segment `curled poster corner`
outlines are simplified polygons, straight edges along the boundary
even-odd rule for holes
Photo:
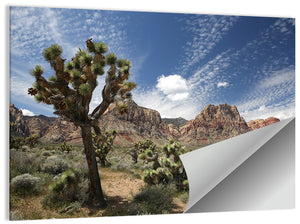
[[[197,212],[235,211],[294,208],[294,204],[295,166],[294,162],[295,158],[295,119],[291,118],[226,140],[182,155],[180,157],[187,173],[189,184],[189,200],[184,213]]]

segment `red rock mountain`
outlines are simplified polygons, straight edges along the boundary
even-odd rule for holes
[[[198,115],[194,119],[187,122],[182,119],[162,119],[158,111],[138,106],[133,100],[127,102],[129,110],[127,114],[121,115],[117,112],[117,108],[112,104],[102,116],[99,120],[99,125],[102,130],[117,130],[118,134],[115,140],[115,145],[126,146],[132,146],[132,143],[142,140],[149,139],[159,145],[165,144],[170,139],[176,139],[186,145],[193,145],[198,146],[212,143],[244,133],[253,129],[250,122],[250,129],[245,121],[240,115],[236,107],[225,104],[216,106],[209,105]],[[21,111],[10,108],[10,114],[11,120],[16,121],[15,114],[19,114],[17,121],[19,129],[26,135],[32,135],[37,134],[41,136],[41,142],[59,142],[66,141],[75,144],[82,144],[80,129],[73,124],[66,121],[60,118],[51,118],[43,116],[25,117],[25,122]],[[276,120],[276,118],[265,121],[264,126]]]
[[[181,142],[192,145],[201,145],[213,143],[227,138],[233,137],[240,134],[246,133],[249,129],[244,119],[240,115],[236,107],[237,106],[231,106],[226,104],[222,104],[217,106],[211,105],[206,106],[204,110],[192,120],[188,122],[180,128],[181,135],[179,139]]]
[[[247,123],[248,127],[252,130],[258,129],[266,126],[280,121],[278,118],[272,117],[270,117],[266,119],[262,119],[252,120]]]
[[[14,123],[15,125],[12,131],[12,135],[17,136],[24,136],[24,137],[29,135],[29,129],[24,119],[22,111],[15,107],[14,104],[10,103],[9,108],[9,121],[10,123]]]
[[[115,143],[121,145],[130,145],[134,142],[147,139],[151,139],[155,143],[160,145],[166,143],[169,139],[178,138],[180,135],[179,130],[172,124],[168,124],[162,121],[160,114],[155,110],[150,109],[138,106],[134,101],[131,100],[127,102],[129,108],[128,113],[121,115],[118,112],[116,107],[113,103],[108,109],[101,117],[99,121],[100,127],[104,130],[109,130],[113,129],[117,130],[118,134],[117,138]]]

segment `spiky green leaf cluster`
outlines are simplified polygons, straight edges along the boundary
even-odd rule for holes
[[[74,63],[75,62],[69,61],[68,61],[65,66],[67,71],[69,71],[73,70],[75,66]]]
[[[122,59],[122,58],[118,60],[117,61],[117,65],[119,68],[123,68],[121,67],[126,66],[130,68],[132,67],[132,63],[128,60],[126,59]]]
[[[30,74],[35,77],[37,77],[41,76],[44,72],[44,70],[42,66],[38,65],[37,66],[36,64],[35,69],[31,70]]]
[[[81,51],[78,56],[79,57],[79,61],[82,66],[88,65],[89,66],[90,66],[93,59],[93,56],[86,51]]]
[[[115,53],[108,53],[106,56],[106,63],[109,65],[114,65],[116,63],[117,59],[117,57]]]
[[[49,77],[48,80],[54,82],[57,80],[57,77],[53,75]]]
[[[106,44],[102,42],[98,42],[100,43],[96,43],[94,44],[95,52],[96,53],[103,54],[107,52],[108,48]]]
[[[127,113],[128,111],[128,105],[122,102],[121,102],[117,104],[117,109],[118,111],[121,115]]]
[[[92,72],[97,75],[103,75],[105,72],[103,66],[99,63],[95,63],[97,64],[93,64],[92,67]]]
[[[125,81],[123,84],[123,86],[127,89],[125,90],[130,91],[135,88],[136,88],[137,84],[134,82]]]
[[[55,44],[53,45],[52,45],[44,50],[43,55],[46,61],[51,61],[56,59],[57,57],[61,55],[63,51],[61,46],[60,46],[56,44]]]
[[[79,89],[79,93],[84,96],[86,96],[90,94],[91,94],[91,87],[88,83],[84,83],[80,85],[78,91]]]

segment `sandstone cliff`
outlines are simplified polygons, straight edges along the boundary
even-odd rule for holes
[[[127,103],[129,109],[127,114],[120,115],[117,110],[116,106],[113,103],[108,109],[102,116],[99,121],[100,127],[104,130],[109,130],[113,129],[117,130],[118,134],[115,140],[115,144],[129,146],[134,142],[142,140],[149,139],[160,145],[168,141],[169,139],[178,138],[180,135],[179,131],[174,125],[163,122],[160,115],[157,111],[150,109],[138,106],[134,101],[130,100]]]
[[[102,116],[99,120],[99,126],[103,131],[115,129],[119,133],[115,139],[115,145],[131,147],[133,142],[149,139],[159,145],[165,144],[170,139],[177,139],[185,145],[203,146],[209,144],[244,133],[248,131],[262,127],[280,121],[276,118],[269,118],[265,120],[261,120],[252,121],[247,124],[244,119],[240,115],[236,107],[225,104],[219,105],[209,105],[202,111],[193,120],[187,121],[181,118],[169,119],[162,119],[158,111],[138,106],[134,101],[130,100],[127,102],[129,110],[127,114],[120,115],[116,107],[113,103]],[[10,120],[16,122],[18,131],[24,135],[33,135],[38,134],[41,138],[41,142],[53,142],[57,143],[65,141],[74,144],[82,144],[80,129],[73,124],[60,118],[46,117],[42,115],[31,117],[25,117],[25,122],[21,111],[11,105],[10,110]]]
[[[185,125],[180,128],[181,135],[179,140],[185,144],[198,145],[202,145],[209,144],[247,132],[249,129],[244,119],[240,115],[236,107],[225,104],[216,106],[212,105],[208,105],[200,114],[195,117],[195,119],[191,120]]]
[[[12,131],[12,135],[15,136],[22,136],[24,137],[29,136],[29,129],[24,119],[22,111],[15,107],[14,104],[10,103],[9,108],[9,121],[10,123],[14,123],[15,125]]]
[[[247,123],[247,124],[251,130],[253,130],[261,128],[269,125],[280,121],[278,118],[272,117],[270,117],[266,119],[262,119],[252,120]]]

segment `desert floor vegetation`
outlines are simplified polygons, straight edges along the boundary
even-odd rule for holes
[[[75,145],[71,147],[71,150],[61,150],[60,144],[43,144],[39,143],[33,148],[26,146],[10,149],[10,171],[9,175],[10,183],[10,220],[25,220],[59,218],[93,217],[110,216],[137,215],[163,214],[178,213],[183,212],[188,200],[188,190],[183,190],[179,191],[173,183],[167,184],[147,185],[143,179],[143,171],[153,165],[140,159],[135,163],[129,153],[130,149],[116,146],[109,152],[107,159],[111,166],[103,167],[99,166],[99,170],[102,186],[107,203],[107,207],[104,209],[95,208],[88,205],[89,190],[88,169],[82,146]]]

